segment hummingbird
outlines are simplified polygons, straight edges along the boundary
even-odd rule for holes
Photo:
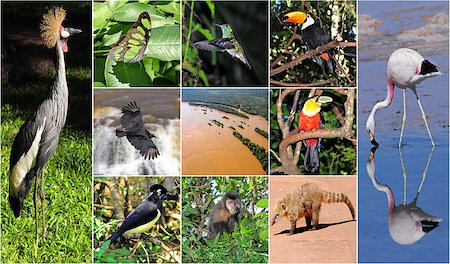
[[[250,69],[252,69],[245,55],[244,51],[242,47],[234,36],[233,31],[230,25],[226,24],[220,25],[222,24],[215,24],[220,27],[222,31],[222,37],[220,38],[209,41],[210,40],[199,41],[192,44],[198,49],[207,51],[226,52],[232,57],[239,59],[243,63]]]

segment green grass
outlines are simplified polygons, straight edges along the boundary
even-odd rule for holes
[[[36,244],[35,235],[35,220],[32,190],[24,203],[24,211],[21,217],[15,218],[9,206],[8,195],[9,159],[12,143],[20,127],[31,112],[34,110],[48,92],[42,88],[47,81],[41,81],[25,84],[21,87],[2,87],[2,95],[4,100],[2,105],[1,148],[1,192],[0,196],[1,208],[1,263],[38,262],[91,262],[91,206],[92,202],[91,185],[91,163],[90,98],[90,74],[80,74],[79,70],[73,76],[68,74],[70,94],[69,116],[61,135],[59,144],[53,156],[47,164],[45,174],[45,195],[47,239]],[[28,102],[20,101],[19,98],[31,98]]]

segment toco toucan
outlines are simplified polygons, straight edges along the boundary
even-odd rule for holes
[[[328,35],[315,21],[311,15],[298,11],[287,13],[284,17],[284,22],[291,22],[295,23],[302,24],[301,29],[301,35],[304,42],[310,51],[330,42],[330,39]],[[329,74],[334,72],[331,49],[324,52],[319,55],[315,55],[312,57],[315,62],[321,66],[324,74]]]
[[[123,235],[136,234],[142,233],[148,231],[159,219],[163,211],[162,206],[162,199],[167,195],[167,189],[161,185],[157,184],[150,187],[150,193],[147,199],[139,205],[138,205],[136,209],[129,214],[116,232],[112,234],[112,236],[107,239],[113,243],[115,240]]]
[[[316,96],[309,99],[305,102],[301,111],[299,115],[298,128],[298,132],[301,133],[305,131],[314,130],[318,129],[323,128],[324,124],[323,118],[320,112],[322,103],[330,102],[333,100],[327,96]],[[317,172],[319,168],[319,156],[320,144],[321,138],[314,138],[310,139],[307,139],[303,141],[307,148],[305,155],[304,162],[304,166],[306,171],[313,173]]]

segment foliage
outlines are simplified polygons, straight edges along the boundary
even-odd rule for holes
[[[214,124],[218,126],[223,128],[224,127],[223,123],[220,122],[214,119],[215,120],[211,120]]]
[[[283,18],[286,13],[299,10],[309,13],[330,37],[330,41],[340,35],[345,42],[355,42],[356,20],[356,1],[271,1],[271,24],[270,61],[273,62],[280,54],[285,54],[290,62],[294,57],[286,54],[285,46],[293,33],[294,23],[283,23]],[[281,81],[289,83],[314,83],[330,80],[332,82],[326,86],[343,86],[345,87],[356,86],[356,47],[347,47],[345,48],[337,48],[331,49],[337,59],[349,76],[351,82],[347,79],[343,73],[335,65],[335,73],[329,76],[323,75],[322,68],[311,59],[304,60],[298,65],[272,77],[273,80]],[[308,51],[306,45],[296,39],[287,51],[291,53],[304,54]],[[333,21],[331,14],[340,19],[339,22]],[[296,33],[301,35],[299,26]],[[282,65],[278,62],[277,66]]]
[[[148,231],[149,235],[134,235],[137,237],[143,237],[136,244],[130,239],[123,240],[120,238],[111,246],[109,241],[104,242],[120,225],[120,220],[118,217],[125,217],[143,201],[147,198],[150,186],[157,183],[161,184],[165,179],[161,177],[99,177],[94,179],[94,216],[93,220],[94,230],[94,259],[96,263],[114,263],[121,262],[125,263],[148,262],[175,262],[174,256],[179,260],[179,231],[180,225],[179,220],[180,210],[180,204],[176,201],[165,199],[163,202],[162,220],[160,219],[157,224]],[[172,193],[177,192],[173,190],[168,191]],[[177,186],[175,189],[179,190]]]
[[[233,131],[233,135],[241,141],[253,154],[258,160],[261,164],[264,170],[267,172],[267,168],[268,154],[264,148],[254,143],[249,139],[244,137],[237,131]]]
[[[248,119],[249,117],[246,115],[241,113],[236,110],[229,107],[223,105],[206,103],[201,103],[189,102],[189,105],[196,106],[201,106],[210,108],[218,110],[223,112],[228,113]],[[222,118],[227,119],[229,118],[225,116]]]
[[[236,1],[213,1],[209,0],[203,1],[183,0],[183,11],[184,17],[182,34],[183,42],[182,48],[183,58],[183,85],[188,87],[205,86],[267,86],[267,68],[268,63],[266,54],[268,49],[267,40],[267,1],[240,2]],[[248,69],[243,63],[226,53],[201,51],[191,45],[197,41],[218,39],[222,36],[221,29],[215,24],[230,24],[233,30],[234,35],[241,45],[252,68]]]
[[[183,237],[183,262],[188,263],[241,263],[245,262],[254,263],[268,262],[268,186],[267,177],[183,177],[182,182],[183,192],[182,196],[183,210],[182,233]],[[243,219],[240,224],[231,235],[223,234],[210,241],[204,238],[207,226],[206,221],[215,203],[228,191],[235,191],[239,192],[243,205]]]
[[[48,94],[49,83],[53,80],[52,74],[48,79],[23,82],[18,86],[12,87],[2,84],[2,104],[1,115],[2,119],[1,132],[2,149],[1,154],[1,194],[0,198],[1,206],[2,231],[1,258],[1,263],[60,262],[91,262],[91,166],[92,162],[91,153],[92,149],[91,138],[91,107],[90,103],[91,90],[85,88],[91,85],[90,68],[68,68],[66,72],[70,91],[68,118],[62,132],[58,146],[53,156],[46,165],[45,172],[45,216],[47,231],[47,239],[36,244],[33,195],[31,191],[24,203],[24,214],[19,218],[15,218],[9,207],[8,196],[9,158],[13,141],[21,126]]]
[[[179,86],[179,75],[180,67],[179,62],[181,55],[180,44],[180,9],[178,0],[172,1],[160,1],[147,4],[141,2],[127,1],[116,1],[94,2],[94,57],[95,78],[94,86],[99,87],[157,86]],[[111,47],[115,45],[121,37],[125,35],[138,18],[140,13],[147,11],[151,18],[152,27],[148,43],[143,60],[136,63],[115,62],[109,59],[107,55]]]
[[[322,139],[321,143],[319,156],[320,162],[320,166],[318,174],[341,175],[352,175],[356,174],[356,150],[352,142],[344,138],[329,138]],[[338,107],[342,115],[344,115],[344,109],[343,105],[347,97],[332,90],[324,90],[323,94],[333,98],[334,102],[322,105],[321,112],[325,121],[324,128],[334,128],[341,127],[340,121],[332,110],[332,106]],[[276,102],[281,91],[274,88],[271,92],[271,103],[270,114],[271,118],[270,127],[271,149],[278,154],[278,149],[279,145],[282,140],[282,135],[277,120]],[[309,89],[301,91],[299,102],[295,116],[295,120],[290,130],[291,131],[298,128],[298,116],[303,104],[308,99],[309,93]],[[282,107],[282,115],[285,120],[288,117],[293,106],[294,96],[294,92],[285,97]],[[274,168],[279,166],[278,160],[271,155],[270,160],[270,168]],[[302,148],[302,153],[298,167],[301,171],[305,171],[303,163],[304,155],[304,148]],[[353,129],[356,130],[356,119],[354,119]]]
[[[263,137],[267,139],[268,137],[268,133],[265,131],[258,128],[255,128],[255,131],[259,134],[263,136]]]
[[[239,108],[247,113],[261,116],[267,119],[268,116],[267,111],[267,90],[255,89],[229,89],[225,90],[221,89],[184,89],[182,94],[183,98],[183,102],[202,102],[212,104],[220,104],[238,109]]]

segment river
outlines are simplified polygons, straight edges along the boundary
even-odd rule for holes
[[[230,126],[234,127],[240,134],[267,150],[268,148],[268,140],[254,131],[256,127],[268,132],[268,122],[263,117],[242,112],[250,117],[247,119],[206,107],[192,106],[184,102],[182,104],[182,157],[182,169],[184,175],[225,175],[229,174],[238,175],[265,175],[266,173],[257,159],[247,147],[233,135],[233,131]],[[216,120],[224,124],[223,128],[214,124],[211,120]],[[242,125],[244,129],[237,126]]]

